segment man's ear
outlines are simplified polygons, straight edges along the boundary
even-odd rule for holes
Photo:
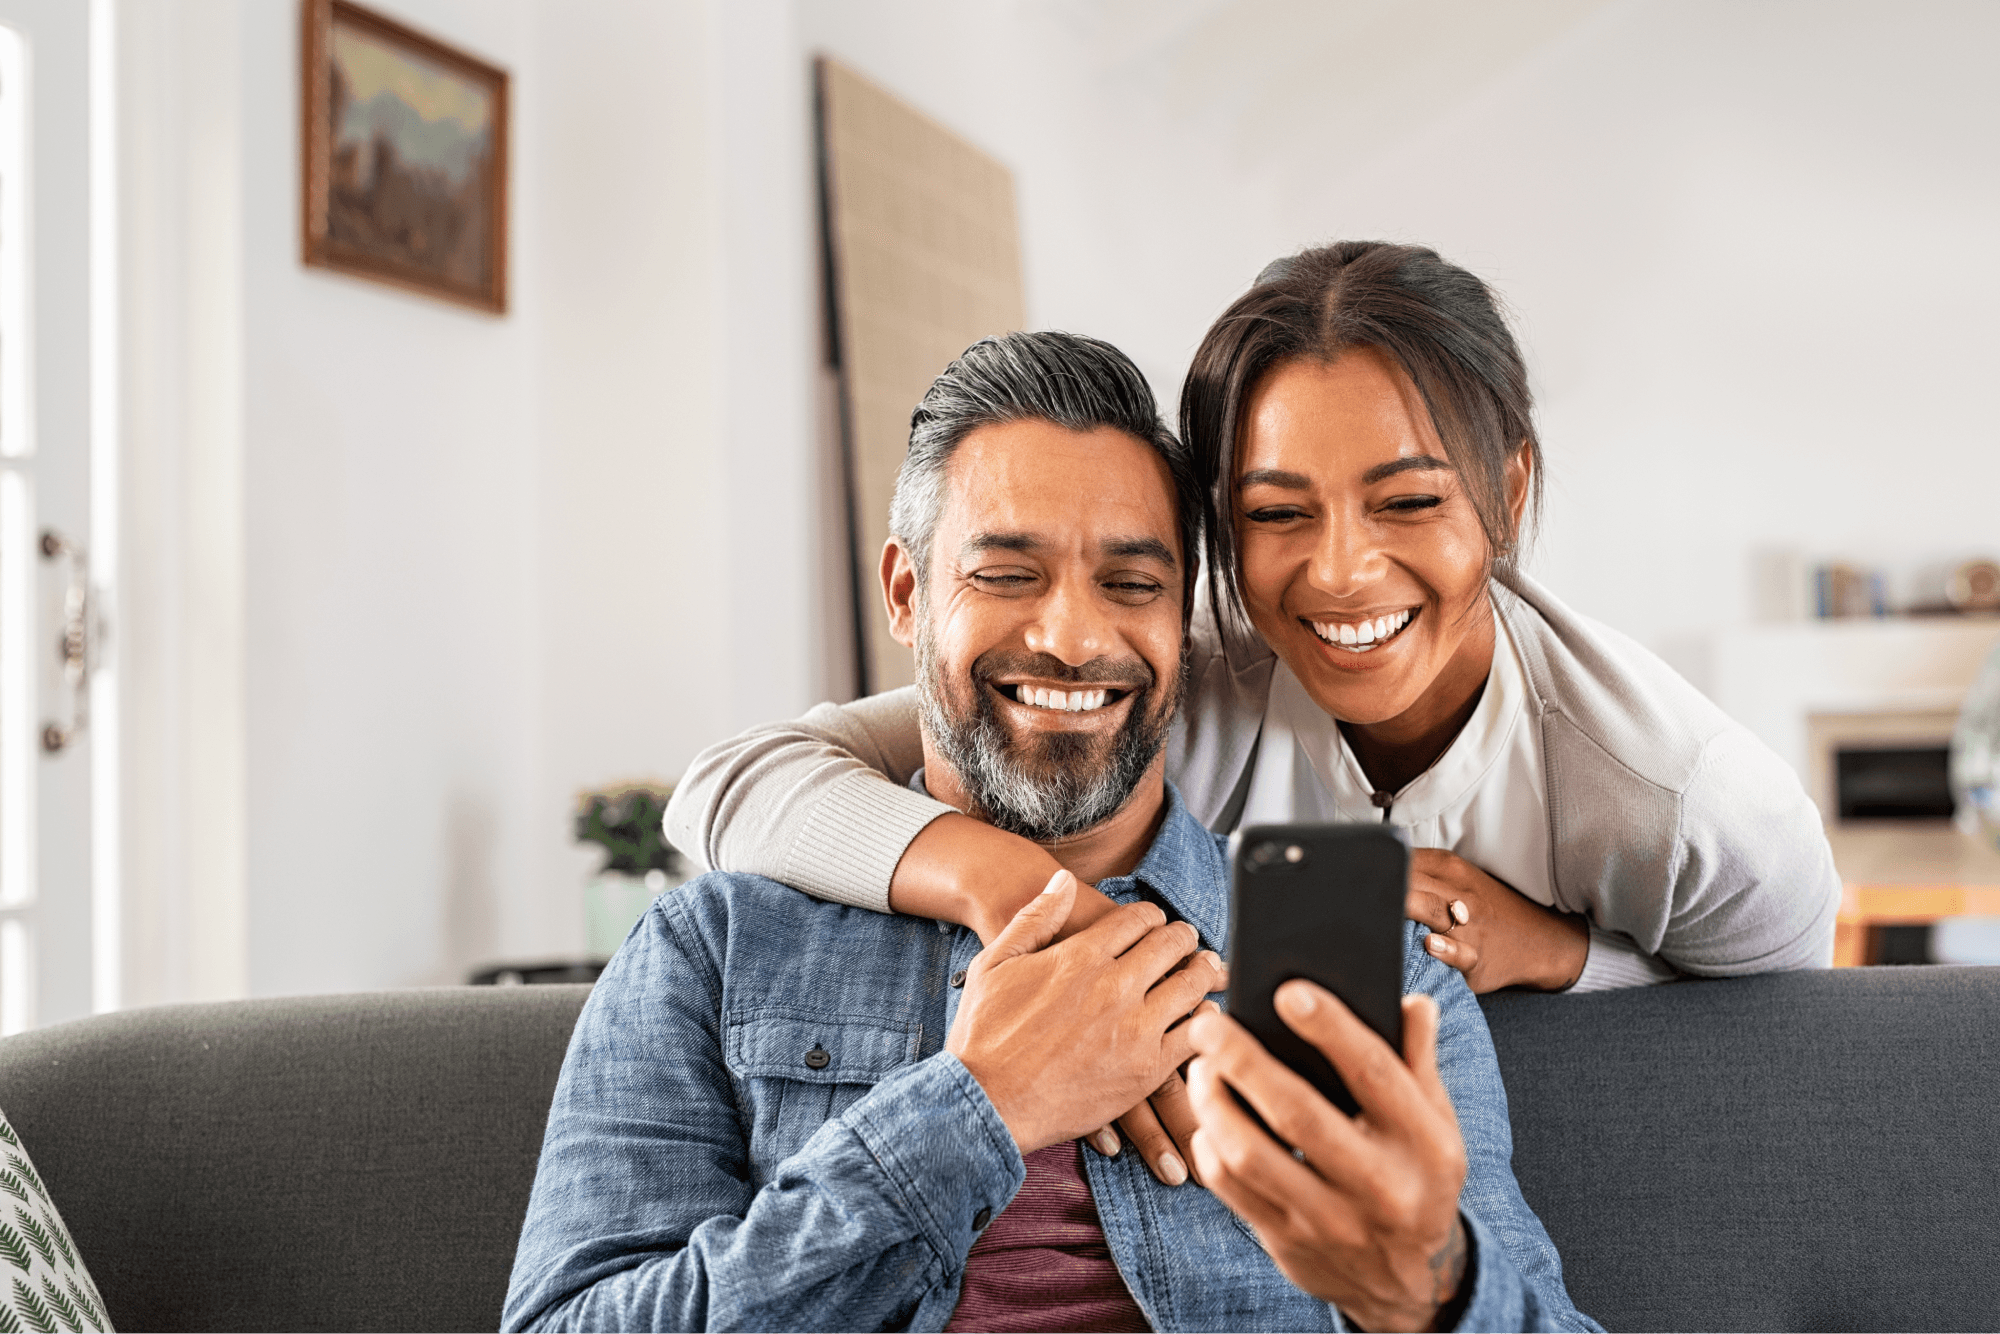
[[[879,571],[892,637],[905,647],[914,647],[916,618],[916,571],[909,553],[895,537],[886,542],[881,555]]]

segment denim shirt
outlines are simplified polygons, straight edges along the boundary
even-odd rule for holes
[[[976,1229],[1007,1206],[1025,1177],[1021,1153],[976,1079],[943,1045],[963,993],[948,983],[982,948],[975,932],[946,924],[821,902],[760,877],[712,873],[656,899],[609,965],[581,1013],[560,1075],[503,1316],[503,1329],[942,1329],[952,1315]],[[1084,1166],[1112,1258],[1151,1326],[1160,1330],[1343,1329],[1338,1311],[1287,1282],[1240,1219],[1200,1186],[1164,1187],[1130,1148],[1111,1159],[1086,1150]],[[1470,1171],[1459,1203],[1470,1243],[1470,1295],[1459,1328],[1473,1330],[1598,1329],[1569,1303],[1555,1250],[1514,1183],[1505,1095],[1484,1017],[1459,974],[1432,959],[1405,930],[1405,989],[1434,995],[1442,1011],[1438,1061],[1465,1139]],[[1223,843],[1197,822],[1170,786],[1161,830],[1136,873],[1098,885],[1119,903],[1148,897],[1197,928],[1205,948],[1226,949],[1228,882]]]

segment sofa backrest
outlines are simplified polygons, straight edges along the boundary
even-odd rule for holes
[[[1500,994],[1485,999],[1509,1097],[1517,1179],[1557,1245],[1573,1300],[1610,1329],[1856,1330],[2000,1328],[2000,1113],[2000,968],[1880,967],[1690,983],[1580,996]]]
[[[558,1070],[588,986],[435,989],[166,1007],[111,1014],[0,1041],[0,1097],[71,1229],[117,1327],[126,1330],[496,1330]]]
[[[1518,1178],[1558,1245],[1576,1303],[1612,1329],[1782,1329],[2000,1328],[1998,1140],[1991,1132],[2000,1084],[2000,969],[1893,968],[1692,983],[1588,996],[1499,995],[1485,1000],[1513,1110]],[[70,1226],[121,1329],[487,1329],[496,1328],[554,1081],[586,987],[444,989],[162,1008],[105,1016],[0,1041],[0,1096]]]

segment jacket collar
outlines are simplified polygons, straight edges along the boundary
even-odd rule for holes
[[[1195,926],[1205,947],[1220,951],[1226,944],[1228,917],[1228,876],[1222,841],[1193,816],[1173,782],[1165,785],[1166,812],[1153,843],[1131,876],[1106,878],[1097,888],[1109,897],[1123,902],[1137,897],[1140,884],[1149,889],[1177,916]]]

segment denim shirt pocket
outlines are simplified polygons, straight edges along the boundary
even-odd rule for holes
[[[723,1018],[724,1059],[737,1086],[739,1103],[750,1123],[750,1146],[754,1181],[761,1186],[778,1164],[798,1151],[825,1122],[839,1115],[890,1072],[919,1058],[924,1027],[919,1019],[788,1006],[762,1006],[725,1011]]]

